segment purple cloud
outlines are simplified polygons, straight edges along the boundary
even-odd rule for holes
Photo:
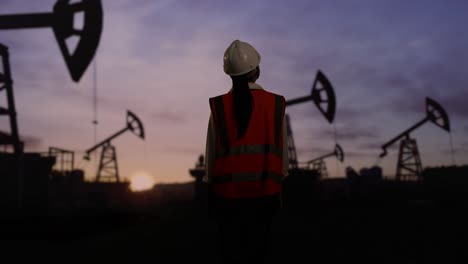
[[[345,159],[352,158],[366,158],[373,157],[377,156],[374,154],[376,153],[368,152],[352,151],[348,151],[344,153]]]
[[[196,157],[196,156],[201,154],[204,155],[204,149],[202,150],[198,148],[193,147],[175,146],[166,146],[161,149],[162,152],[170,154],[182,155],[186,155]]]
[[[358,148],[364,150],[371,150],[379,152],[383,151],[382,150],[382,145],[386,143],[384,142],[380,142],[370,141],[372,142],[367,142],[358,144]],[[399,146],[398,142],[388,147],[387,150],[395,150],[399,148]]]
[[[162,123],[167,123],[178,124],[183,123],[187,121],[187,117],[185,113],[172,111],[167,110],[163,110],[163,111],[154,112],[151,117],[155,120]]]
[[[296,149],[297,154],[300,156],[306,155],[307,156],[320,156],[325,155],[329,153],[332,153],[333,151],[334,150],[332,145],[328,148],[320,146],[309,147],[303,146],[298,146]]]
[[[342,141],[354,140],[363,139],[367,140],[377,138],[381,135],[377,131],[370,129],[354,129],[353,131],[349,131],[341,132],[338,135],[339,140]]]
[[[445,148],[441,150],[441,153],[444,155],[450,155],[450,157],[453,153],[455,160],[460,159],[462,155],[462,157],[466,157],[468,154],[468,142],[462,142],[461,144],[457,145],[455,145],[453,149],[451,148]]]

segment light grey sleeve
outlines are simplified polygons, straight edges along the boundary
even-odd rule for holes
[[[288,146],[288,139],[287,128],[286,119],[284,116],[283,123],[283,173],[284,177],[287,177],[289,174],[288,170],[289,168]]]
[[[216,134],[214,121],[212,115],[210,114],[209,122],[207,132],[206,144],[205,155],[205,174],[203,178],[203,181],[209,183],[211,179],[213,171],[213,169],[215,154]]]

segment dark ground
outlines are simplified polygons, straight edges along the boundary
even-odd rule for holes
[[[357,188],[358,192],[346,190],[343,181],[328,181],[315,188],[315,195],[299,197],[295,195],[285,202],[285,207],[275,215],[270,241],[269,263],[468,263],[468,203],[465,197],[465,187],[455,194],[453,186],[447,191],[430,194],[437,199],[419,199],[428,195],[418,191],[417,186],[388,183]],[[160,186],[147,193],[133,194],[133,203],[126,206],[125,210],[100,207],[59,211],[49,210],[48,216],[16,216],[4,212],[0,217],[0,255],[5,261],[8,256],[14,259],[4,263],[29,263],[33,262],[58,263],[217,263],[217,230],[214,220],[205,208],[193,203],[193,183],[187,184]],[[292,194],[303,193],[309,194],[314,187],[300,183]]]
[[[299,210],[283,209],[275,216],[270,242],[269,263],[381,263],[467,263],[468,259],[467,249],[468,235],[466,208],[459,206],[453,207],[420,202],[404,206],[397,206],[354,205],[342,203],[319,204]],[[29,219],[22,224],[17,221],[3,221],[2,228],[3,239],[1,249],[4,256],[11,255],[17,260],[30,259],[49,262],[74,263],[136,263],[140,262],[163,263],[217,263],[216,240],[217,230],[213,221],[208,214],[191,203],[179,202],[146,214],[98,213],[87,212],[80,217]],[[15,254],[14,249],[21,251]]]

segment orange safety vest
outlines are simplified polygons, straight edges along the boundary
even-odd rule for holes
[[[237,124],[233,110],[233,96],[231,92],[210,99],[210,106],[216,129],[216,139],[215,156],[211,189],[214,193],[225,198],[252,198],[276,194],[281,191],[283,175],[283,120],[285,112],[285,97],[259,89],[251,90],[253,98],[253,109],[249,125],[243,137],[237,141]]]

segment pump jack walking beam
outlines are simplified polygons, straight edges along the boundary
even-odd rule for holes
[[[387,148],[392,145],[399,140],[403,138],[409,138],[409,133],[420,127],[422,125],[429,121],[433,123],[444,130],[450,133],[450,122],[447,114],[443,107],[438,103],[434,100],[426,96],[426,117],[398,135],[383,145],[382,146],[383,151],[380,155],[381,158],[387,155]]]
[[[331,153],[323,155],[314,159],[308,161],[309,164],[319,160],[323,160],[324,159],[332,156],[336,156],[337,159],[341,162],[343,162],[344,158],[344,153],[340,145],[336,143],[334,151]]]
[[[78,3],[70,3],[70,0],[58,0],[55,5],[52,13],[25,14],[13,15],[0,15],[0,30],[13,29],[52,27],[55,36],[69,72],[74,81],[78,82],[91,62],[97,49],[102,31],[103,21],[103,14],[101,0],[83,0]],[[67,47],[66,40],[74,36],[81,38],[73,51]],[[76,28],[74,23],[75,15],[82,12],[84,16],[83,28]]]

